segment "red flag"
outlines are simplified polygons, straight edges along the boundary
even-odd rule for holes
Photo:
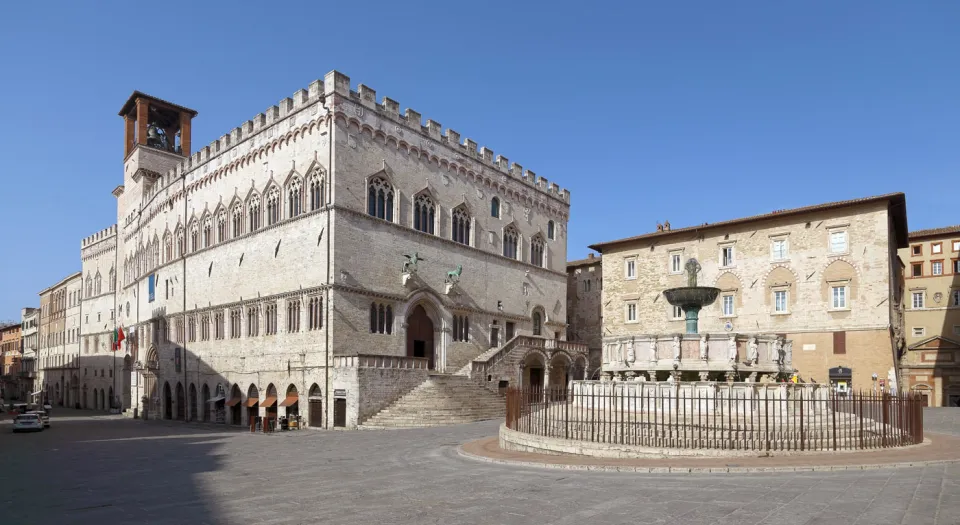
[[[118,327],[116,333],[114,346],[113,351],[119,350],[121,343],[125,338],[125,336],[122,327]]]

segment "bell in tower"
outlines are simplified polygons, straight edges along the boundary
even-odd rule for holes
[[[191,154],[190,145],[191,119],[197,115],[197,111],[156,98],[136,90],[125,103],[119,113],[125,120],[125,143],[124,158],[128,157],[139,145],[185,157]]]

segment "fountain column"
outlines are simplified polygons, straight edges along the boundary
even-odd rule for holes
[[[698,334],[698,314],[701,308],[699,305],[683,305],[683,309],[685,313],[686,331],[687,334]]]

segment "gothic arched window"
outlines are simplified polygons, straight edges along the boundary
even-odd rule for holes
[[[152,254],[151,261],[154,268],[160,266],[160,246],[159,237],[155,236],[153,241]]]
[[[427,233],[434,234],[435,214],[435,205],[430,197],[424,193],[416,197],[414,205],[414,228],[419,231]]]
[[[260,211],[260,200],[259,196],[255,195],[250,198],[247,208],[248,208],[249,225],[248,232],[254,232],[259,230],[261,222]]]
[[[378,218],[393,222],[393,215],[394,193],[392,188],[383,178],[375,177],[368,182],[368,214]]]
[[[280,218],[280,192],[275,186],[268,191],[266,198],[267,220],[269,225],[276,224]]]
[[[109,284],[110,290],[111,292],[115,291],[116,287],[116,272],[115,270],[112,266],[109,272]]]
[[[547,230],[547,238],[551,240],[555,240],[555,224],[553,220],[549,220],[551,221],[548,221]]]
[[[315,170],[311,176],[309,181],[310,203],[310,210],[314,211],[320,208],[324,202],[325,182],[322,176],[322,172],[319,170]]]
[[[102,293],[101,278],[99,271],[98,271],[94,279],[94,293],[95,295],[99,295]]]
[[[164,253],[165,257],[164,262],[170,262],[173,258],[173,245],[172,238],[169,232],[167,232],[164,237]]]
[[[178,225],[175,236],[176,236],[176,257],[180,257],[184,255],[185,247],[185,243],[183,227]]]
[[[470,217],[466,208],[463,204],[453,210],[452,215],[452,240],[465,245],[470,245]]]
[[[86,279],[86,296],[91,298],[94,294],[93,293],[93,282],[92,278],[89,274]]]
[[[493,197],[491,200],[491,216],[496,218],[500,218],[500,201],[498,197]]]
[[[202,229],[203,243],[203,247],[208,247],[212,245],[212,220],[208,217],[204,219]]]
[[[298,216],[302,211],[302,183],[299,177],[295,177],[291,182],[288,188],[288,214],[290,218]]]
[[[237,204],[232,211],[232,235],[234,239],[242,235],[242,220],[243,212],[241,204]]]
[[[533,335],[539,336],[542,335],[543,316],[540,310],[535,310],[532,317],[533,325]]]
[[[503,256],[513,259],[517,259],[518,245],[518,241],[519,235],[516,229],[511,225],[504,229],[503,238]]]
[[[217,219],[217,242],[220,243],[224,242],[227,238],[226,221],[226,212],[222,207],[218,214]]]
[[[532,238],[531,242],[530,259],[530,263],[539,267],[544,267],[544,254],[545,244],[543,238],[538,234]]]
[[[195,252],[199,249],[200,245],[199,228],[196,222],[193,222],[190,228],[190,251],[191,253]]]

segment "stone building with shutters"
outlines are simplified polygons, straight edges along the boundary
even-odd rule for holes
[[[80,323],[82,292],[82,280],[80,272],[76,272],[53,285],[39,292],[40,302],[37,357],[36,362],[38,371],[36,384],[42,389],[41,397],[55,406],[78,407],[80,400],[80,378],[79,365],[80,343]]]
[[[908,246],[900,249],[899,254],[905,265],[905,324],[906,348],[901,360],[903,388],[921,394],[930,406],[960,406],[960,225],[910,232]]]
[[[667,339],[684,332],[683,312],[667,303],[661,291],[685,285],[684,263],[692,257],[700,262],[699,285],[720,288],[716,302],[700,311],[699,331],[710,339],[736,337],[739,353],[750,338],[780,336],[792,341],[792,364],[805,381],[828,382],[831,369],[844,370],[845,378],[833,378],[847,388],[871,390],[873,373],[885,378],[897,365],[903,346],[902,267],[897,250],[907,246],[906,197],[899,193],[772,212],[756,216],[680,228],[662,225],[654,232],[593,245],[593,249],[602,253],[602,331],[604,344],[612,344],[643,334],[660,334]]]
[[[91,279],[95,288],[84,298],[85,311],[100,313],[83,335],[84,356],[122,360],[121,403],[140,417],[216,421],[241,425],[298,414],[306,425],[356,427],[438,373],[489,391],[525,381],[564,382],[586,369],[586,346],[566,342],[566,232],[570,203],[569,192],[450,129],[409,109],[401,114],[399,103],[361,84],[354,91],[347,76],[333,71],[203,147],[193,147],[190,129],[197,111],[135,91],[119,111],[125,126],[122,183],[115,188],[118,224],[82,241],[83,280]],[[117,355],[103,348],[116,326],[127,335]],[[109,383],[98,376],[89,380],[89,389],[98,393]]]

